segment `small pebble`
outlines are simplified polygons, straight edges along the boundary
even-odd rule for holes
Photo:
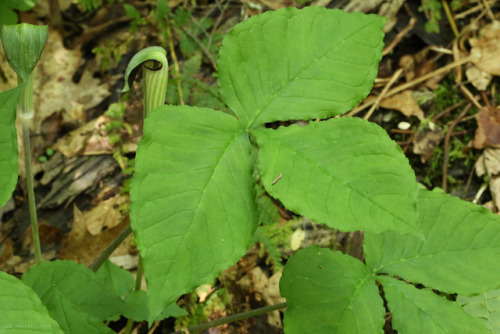
[[[408,130],[411,126],[411,124],[407,122],[401,122],[398,124],[398,128],[401,130]]]

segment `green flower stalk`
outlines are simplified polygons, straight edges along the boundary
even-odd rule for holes
[[[166,51],[160,47],[149,47],[138,52],[131,60],[126,70],[125,77],[125,86],[121,92],[128,92],[138,71],[142,70],[144,82],[143,85],[144,98],[143,103],[143,116],[145,119],[149,112],[161,106],[165,105],[165,101],[168,81],[168,62],[166,56]],[[139,290],[142,280],[144,270],[141,256],[138,265],[135,290]],[[128,319],[124,334],[130,334],[134,324],[134,320]],[[131,232],[130,226],[127,231]]]
[[[4,51],[10,65],[18,75],[18,84],[24,86],[19,103],[19,115],[22,125],[26,177],[31,225],[32,229],[35,259],[38,264],[41,260],[41,250],[39,237],[35,198],[31,165],[31,155],[29,127],[34,114],[33,99],[33,71],[40,57],[47,39],[48,31],[48,26],[40,26],[25,24],[19,24],[17,25],[7,25],[3,26],[1,34]]]

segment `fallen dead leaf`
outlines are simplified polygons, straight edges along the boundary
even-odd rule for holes
[[[126,205],[129,201],[128,195],[122,194],[118,194],[118,195],[103,201],[93,208],[85,213],[85,217],[84,222],[89,233],[95,236],[99,234],[106,229],[111,229],[120,224],[124,220],[123,205]]]
[[[108,138],[106,135],[105,129],[106,123],[110,121],[106,116],[101,116],[70,132],[60,139],[54,144],[53,148],[59,151],[69,158],[79,155],[89,154],[89,150],[93,154],[108,154],[112,153],[113,147],[109,145]]]
[[[389,32],[397,22],[397,17],[396,15],[404,3],[404,0],[393,0],[389,1],[383,0],[352,0],[345,6],[344,10],[348,12],[365,12],[363,13],[373,12],[378,10],[377,15],[383,16],[387,18],[384,28],[384,32]],[[329,4],[327,3],[325,6]]]
[[[424,120],[425,116],[424,113],[417,102],[413,97],[413,91],[408,90],[395,95],[381,99],[380,106],[387,109],[391,109],[399,111],[408,117],[413,116],[417,117],[420,120]]]
[[[493,203],[496,208],[489,207],[490,211],[497,212],[500,207],[500,148],[486,148],[483,153],[476,162],[475,166],[476,174],[480,177],[487,175],[489,179],[489,186],[490,192],[493,198]]]
[[[477,68],[492,75],[500,76],[500,21],[494,21],[494,22],[483,27],[480,31],[480,38],[471,38],[469,41],[472,47],[471,50],[471,54],[475,56],[473,62]]]
[[[258,300],[264,300],[269,305],[285,302],[287,300],[279,294],[279,281],[282,274],[281,270],[277,272],[269,278],[262,270],[260,267],[255,267],[239,280],[238,279],[237,284],[245,289],[250,291],[255,294],[255,298]],[[269,324],[280,329],[282,326],[281,318],[278,310],[268,313],[268,320]]]
[[[466,76],[467,78],[475,88],[481,91],[482,91],[486,90],[488,86],[491,81],[492,77],[489,73],[486,72],[481,70],[475,66],[471,66],[466,69]]]
[[[106,130],[106,126],[111,120],[105,116],[99,116],[99,117],[68,133],[57,141],[53,146],[53,148],[61,152],[67,157],[74,157],[80,155],[90,155],[113,154],[113,148],[109,143],[109,138]],[[137,134],[132,136],[124,136],[124,140],[123,144],[124,148],[127,152],[135,152],[140,138]],[[138,131],[134,126],[134,132]]]
[[[124,269],[129,270],[136,268],[137,268],[138,265],[139,255],[136,255],[127,254],[123,255],[111,256],[109,259],[112,263]]]
[[[118,225],[113,228],[107,229],[94,236],[88,232],[86,220],[87,219],[86,212],[81,212],[75,204],[74,207],[74,219],[71,232],[63,238],[62,245],[58,258],[72,260],[78,263],[82,263],[87,266],[91,265],[102,252],[129,224],[129,220],[125,219]],[[112,256],[126,255],[130,253],[130,236],[113,252]]]
[[[408,82],[423,76],[435,70],[437,67],[436,61],[432,58],[428,57],[430,50],[429,48],[426,48],[413,55],[406,55],[402,56],[399,62],[399,66],[404,70],[405,76],[406,81]],[[424,85],[434,90],[439,88],[439,83],[446,73],[442,73],[444,74],[434,76],[425,82]]]
[[[474,148],[479,149],[486,147],[496,147],[500,146],[500,108],[491,106],[488,106],[481,108],[477,115],[477,122],[478,126],[476,132],[474,140]]]
[[[444,137],[440,128],[439,128],[433,123],[429,123],[429,125],[422,130],[418,131],[415,135],[413,143],[413,152],[416,154],[421,155],[421,161],[424,163],[430,159],[433,153],[435,148],[441,141]]]

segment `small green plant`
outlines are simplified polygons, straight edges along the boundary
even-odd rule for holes
[[[0,3],[0,30],[3,25],[12,25],[18,23],[18,15],[15,11],[27,11],[33,8],[36,4],[36,0],[2,0]]]
[[[126,105],[124,102],[118,102],[110,105],[104,115],[108,117],[111,121],[106,124],[105,130],[108,132],[109,143],[113,148],[113,156],[125,175],[131,175],[133,172],[133,163],[124,155],[129,153],[124,143],[124,135],[131,135],[133,131],[131,124],[124,121],[124,116]]]
[[[384,297],[392,316],[392,327],[402,333],[488,333],[487,325],[468,313],[477,301],[473,295],[494,296],[490,290],[500,287],[497,276],[500,272],[500,218],[485,209],[440,192],[420,189],[404,154],[381,127],[358,118],[338,117],[351,109],[367,95],[373,84],[382,55],[384,19],[377,16],[312,7],[303,9],[287,8],[253,17],[239,24],[224,38],[217,65],[219,87],[222,98],[234,115],[208,108],[164,105],[167,85],[165,49],[155,47],[140,51],[126,70],[127,90],[136,72],[142,68],[144,79],[144,135],[137,149],[135,171],[131,185],[131,224],[144,267],[148,292],[139,290],[142,262],[134,289],[130,274],[106,262],[97,273],[69,261],[43,262],[33,266],[20,281],[0,272],[0,291],[10,291],[6,296],[0,294],[0,326],[37,326],[53,333],[111,332],[102,322],[124,315],[130,319],[126,331],[130,332],[132,321],[155,320],[182,314],[175,302],[179,296],[213,280],[220,272],[240,259],[253,241],[260,216],[255,174],[267,193],[293,212],[342,231],[365,230],[364,248],[366,263],[344,254],[315,246],[298,251],[285,265],[280,287],[288,306],[284,317],[285,333],[382,333],[385,320]],[[21,87],[0,94],[0,123],[9,130],[5,142],[12,146],[0,158],[8,166],[12,166],[15,135],[13,112]],[[14,184],[10,175],[0,199],[6,201],[12,192]]]

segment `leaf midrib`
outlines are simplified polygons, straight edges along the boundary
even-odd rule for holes
[[[199,209],[205,195],[205,191],[213,178],[213,175],[223,159],[225,155],[236,142],[238,137],[245,133],[243,130],[238,128],[239,131],[235,131],[233,135],[221,152],[220,156],[213,168],[202,191],[197,205],[192,211],[192,217],[188,226],[188,227],[182,237],[181,242],[177,249],[173,258],[177,258],[180,251],[183,247],[186,239],[186,236],[193,225],[193,219],[196,213]],[[167,282],[167,278],[169,275],[173,267],[171,264],[163,275],[164,279],[160,290],[164,290]]]
[[[289,86],[290,83],[295,80],[301,75],[309,70],[313,66],[323,59],[327,55],[336,50],[340,47],[354,35],[371,24],[371,22],[362,26],[358,29],[354,31],[350,34],[344,37],[344,39],[340,41],[340,43],[336,44],[330,49],[326,51],[321,55],[313,60],[310,64],[306,66],[296,74],[293,78],[289,79],[287,83],[283,85],[271,96],[268,99],[254,114],[254,116],[250,119],[246,129],[248,130],[254,127],[255,122],[266,108],[279,94],[282,90]],[[289,21],[287,20],[286,22],[288,30],[288,25]],[[247,109],[241,104],[245,111]],[[289,66],[288,67],[288,73],[290,73]],[[259,126],[260,124],[256,125]],[[287,36],[288,39],[288,33]]]

